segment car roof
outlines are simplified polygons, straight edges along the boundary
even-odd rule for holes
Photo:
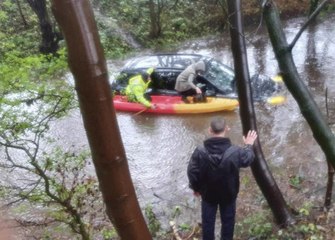
[[[123,68],[123,70],[130,69],[141,69],[153,67],[156,69],[163,68],[180,69],[184,69],[191,64],[201,60],[209,61],[212,58],[198,54],[190,54],[170,53],[160,53],[156,54],[145,55],[133,58],[128,61]]]

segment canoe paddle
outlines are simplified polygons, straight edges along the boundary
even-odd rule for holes
[[[138,112],[132,115],[135,116],[136,116],[144,112],[150,108],[146,108],[144,109],[143,109]],[[152,104],[152,107],[151,108],[155,109],[157,107],[156,104]]]
[[[132,116],[136,116],[146,111],[148,109],[146,108],[144,109],[143,109],[132,115]]]

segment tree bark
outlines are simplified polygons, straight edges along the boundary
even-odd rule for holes
[[[318,5],[319,0],[310,0],[309,17],[313,12],[314,12]]]
[[[28,26],[28,24],[22,11],[21,5],[19,0],[16,0],[17,5],[22,21],[22,22],[25,28],[29,27]]]
[[[52,26],[47,10],[46,5],[46,1],[44,0],[26,0],[39,19],[40,28],[42,37],[42,40],[40,46],[40,52],[44,54],[55,54],[59,48],[58,42],[61,39],[58,33],[55,32]]]
[[[332,199],[333,187],[334,174],[335,172],[333,166],[327,160],[328,174],[328,179],[327,183],[325,196],[324,207],[328,210],[330,210],[331,206]]]
[[[153,0],[149,0],[149,5],[150,23],[150,35],[149,33],[150,38],[157,38],[161,35],[160,16],[160,9],[159,2],[155,8],[155,3]],[[157,8],[157,12],[156,10]]]
[[[327,159],[328,176],[326,189],[324,205],[324,208],[328,211],[330,210],[331,206],[333,191],[333,183],[335,170],[334,169],[330,162]],[[331,125],[331,118],[329,114],[328,94],[328,89],[326,89],[325,93],[326,111],[327,115],[328,125]]]
[[[233,57],[234,57],[234,66],[236,77],[238,94],[240,105],[240,114],[243,130],[243,135],[246,135],[250,129],[257,130],[256,117],[253,104],[248,65],[244,34],[243,25],[241,4],[241,0],[228,0],[228,10]],[[290,211],[287,206],[285,201],[265,161],[258,136],[254,148],[256,156],[255,161],[251,167],[254,176],[273,213],[276,220],[280,226],[284,227],[295,222],[295,221]]]
[[[138,203],[134,187],[131,178],[126,157],[119,130],[114,108],[112,102],[110,87],[108,81],[108,73],[103,51],[99,39],[97,27],[94,18],[92,9],[88,0],[52,0],[52,8],[55,16],[64,34],[68,50],[68,59],[70,68],[74,76],[80,107],[87,136],[92,154],[93,161],[106,207],[106,211],[110,219],[114,225],[121,239],[126,240],[147,240],[152,239],[149,231]]]
[[[263,11],[264,17],[277,61],[285,83],[287,87],[297,102],[302,114],[308,123],[316,140],[325,154],[327,160],[331,163],[334,168],[335,165],[335,137],[327,123],[327,122],[317,105],[307,87],[301,79],[297,71],[293,58],[291,50],[293,48],[287,42],[279,17],[278,10],[273,1],[269,0],[263,4]]]

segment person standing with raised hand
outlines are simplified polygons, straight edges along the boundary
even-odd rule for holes
[[[226,137],[229,129],[225,121],[221,116],[213,119],[210,124],[209,131],[210,137],[204,141],[203,146],[198,146],[194,151],[188,164],[187,173],[190,187],[194,192],[194,196],[201,196],[202,235],[204,240],[215,240],[215,222],[217,210],[219,206],[221,221],[221,240],[232,240],[234,232],[236,205],[236,200],[238,195],[240,182],[239,177],[239,172],[240,168],[245,168],[251,165],[255,156],[253,149],[253,144],[257,137],[257,132],[251,129],[243,139],[245,146],[243,147],[232,145],[231,140]]]

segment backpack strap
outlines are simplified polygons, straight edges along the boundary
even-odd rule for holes
[[[231,146],[227,148],[223,155],[223,161],[230,157],[231,155],[239,149],[239,147],[234,145],[231,145]],[[202,151],[202,152],[206,153],[206,154],[209,158],[211,157],[208,153],[206,149],[203,145],[199,146],[198,145],[198,150]],[[220,167],[219,165],[215,165],[210,161],[209,160],[210,166],[213,170],[214,170]]]
[[[238,147],[233,145],[231,145],[225,152],[223,156],[223,160],[225,160],[231,156],[236,150],[237,152]]]
[[[224,160],[228,158],[237,150],[238,150],[239,147],[238,147],[234,145],[230,145],[232,146],[228,147],[224,153],[223,158]],[[203,145],[201,145],[197,147],[198,149],[199,150],[207,154],[208,156],[208,153],[206,149]]]

